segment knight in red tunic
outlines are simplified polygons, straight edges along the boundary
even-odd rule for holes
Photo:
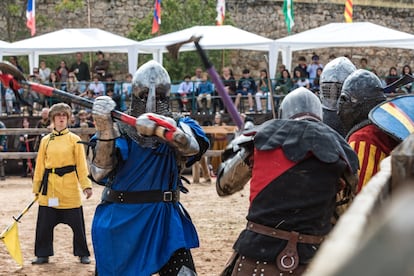
[[[301,275],[324,239],[333,227],[332,221],[336,208],[336,196],[344,190],[351,200],[357,179],[358,160],[356,154],[340,134],[322,122],[322,107],[319,98],[306,88],[299,88],[286,95],[279,110],[279,119],[268,121],[257,127],[243,133],[244,138],[237,139],[238,145],[231,144],[227,151],[234,151],[224,155],[228,158],[220,165],[216,187],[218,194],[222,196],[231,194],[241,189],[250,179],[250,205],[247,216],[247,226],[240,234],[233,247],[235,254],[229,261],[222,275],[280,275],[284,273],[291,275]]]
[[[391,152],[400,142],[389,135],[371,122],[368,117],[369,112],[376,106],[386,100],[381,81],[374,73],[363,69],[358,69],[348,76],[344,82],[338,104],[338,114],[347,132],[346,140],[357,153],[360,165],[357,193],[366,185],[371,177],[377,173],[380,167],[380,163],[385,157],[389,156]]]

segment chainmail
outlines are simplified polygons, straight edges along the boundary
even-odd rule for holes
[[[154,136],[150,137],[141,136],[137,132],[136,127],[120,122],[118,124],[121,134],[126,135],[134,141],[143,147],[152,148],[156,148],[163,141],[159,138]],[[138,117],[146,112],[146,99],[144,98],[136,97],[133,93],[132,97],[130,109],[126,112],[131,116]],[[171,114],[169,110],[169,98],[164,96],[163,100],[157,100],[156,105],[156,113],[162,115],[166,116],[171,117]]]
[[[130,109],[128,110],[128,114],[137,117],[147,112],[146,110],[146,106],[147,102],[145,97],[139,98],[141,97],[136,97],[133,93],[132,97]],[[171,113],[169,109],[169,97],[163,97],[161,98],[156,100],[156,109],[155,113],[157,114],[166,116],[171,117]]]
[[[323,122],[339,133],[342,137],[345,137],[346,133],[345,128],[342,123],[336,111],[331,110],[326,108],[323,108]]]

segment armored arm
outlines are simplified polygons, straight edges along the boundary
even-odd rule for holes
[[[93,154],[90,166],[90,173],[93,179],[97,182],[101,181],[104,178],[116,167],[117,163],[115,152],[115,138],[120,136],[119,132],[111,117],[111,112],[116,106],[115,102],[110,97],[102,96],[95,99],[92,110],[92,114],[97,132],[96,133],[96,144],[93,149]]]
[[[354,173],[347,171],[341,176],[340,181],[342,188],[337,194],[336,197],[336,204],[335,217],[333,220],[334,223],[336,223],[337,219],[348,209],[352,202],[356,194],[357,187],[358,181],[358,177],[357,173]]]
[[[161,115],[153,113],[146,113],[139,116],[136,121],[136,127],[139,134],[145,136],[150,136],[155,135],[163,139],[176,148],[178,152],[185,156],[189,156],[197,154],[200,150],[199,145],[190,127],[184,123],[180,123],[178,127],[174,119]]]
[[[253,143],[253,136],[249,136],[241,135],[231,142],[223,154],[223,161],[219,167],[218,170],[216,186],[216,190],[219,196],[223,196],[230,195],[242,189],[250,179],[252,175],[252,167],[251,158],[254,150]]]

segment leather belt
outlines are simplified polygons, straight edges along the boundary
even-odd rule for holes
[[[46,168],[44,172],[44,173],[40,187],[39,192],[42,191],[42,195],[47,195],[48,185],[48,178],[50,173],[56,174],[61,177],[68,173],[75,171],[76,171],[76,166],[74,165],[70,165],[68,166],[56,168]]]
[[[266,226],[249,221],[246,228],[251,231],[264,235],[289,241],[292,232],[278,229]],[[301,243],[312,244],[320,244],[324,240],[325,236],[321,236],[307,235],[298,233],[298,238],[297,242]]]
[[[136,203],[146,203],[165,202],[169,203],[178,202],[180,195],[180,191],[174,190],[176,191],[163,191],[159,190],[141,191],[119,191],[113,190],[107,187],[106,187],[102,194],[102,200],[109,202],[118,203],[127,203],[131,204]]]

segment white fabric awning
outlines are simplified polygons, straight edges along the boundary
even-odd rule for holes
[[[316,28],[275,40],[275,46],[277,50],[282,52],[283,63],[291,70],[292,56],[293,51],[312,49],[334,47],[376,47],[399,48],[414,49],[414,35],[368,22],[357,22],[353,23],[332,23]]]
[[[246,50],[265,51],[269,53],[270,69],[270,76],[274,76],[276,68],[275,57],[276,53],[273,44],[273,40],[229,25],[224,25],[222,26],[195,26],[185,29],[142,41],[139,42],[138,50],[146,52],[152,52],[155,60],[162,64],[163,54],[164,53],[168,52],[167,46],[190,39],[193,36],[202,36],[202,37],[199,43],[202,48],[206,50],[212,50],[233,49]],[[194,43],[186,43],[180,49],[180,51],[192,51],[196,50]]]
[[[104,52],[124,53],[128,53],[128,68],[130,73],[135,73],[138,62],[138,41],[133,40],[105,31],[95,28],[88,28],[84,29],[65,29],[30,38],[12,43],[3,52],[10,54],[29,55],[29,61],[30,71],[34,67],[38,65],[39,59],[39,55],[62,54],[78,52],[87,52],[100,50]]]

